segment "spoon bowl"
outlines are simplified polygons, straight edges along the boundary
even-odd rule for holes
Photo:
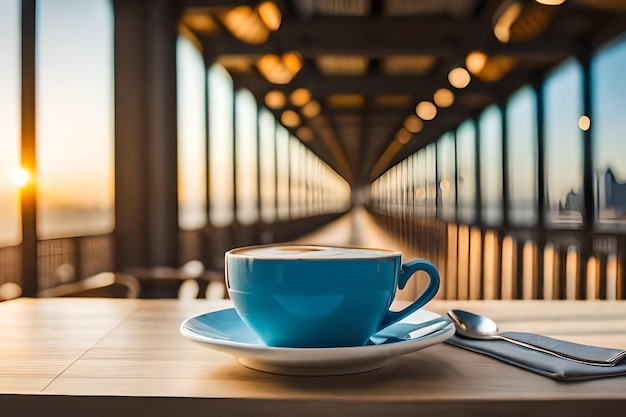
[[[460,335],[468,338],[486,340],[500,337],[499,330],[497,324],[490,318],[462,310],[449,310],[448,315],[455,324],[456,328],[456,332]]]

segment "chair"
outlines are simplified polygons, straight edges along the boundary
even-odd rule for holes
[[[21,286],[13,282],[7,282],[0,285],[0,302],[6,301],[20,297],[22,293],[22,289]]]
[[[78,281],[59,285],[49,289],[43,290],[38,293],[38,297],[44,298],[57,297],[97,297],[120,298],[138,298],[140,291],[140,285],[138,280],[131,275],[111,272],[103,272]]]

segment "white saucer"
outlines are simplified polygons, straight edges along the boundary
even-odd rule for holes
[[[405,339],[370,345],[350,347],[318,348],[291,348],[266,346],[258,338],[242,321],[233,308],[204,314],[184,320],[179,329],[182,335],[211,349],[232,355],[243,366],[265,372],[288,375],[308,375],[313,376],[349,374],[369,371],[381,368],[390,363],[391,358],[423,349],[443,342],[454,334],[454,326],[452,322],[434,313],[421,309],[404,319],[401,323],[419,324],[437,318],[449,321],[442,326],[438,326],[439,330],[422,329],[411,333]]]

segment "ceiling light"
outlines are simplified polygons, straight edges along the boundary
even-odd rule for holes
[[[299,72],[302,67],[302,59],[300,55],[296,52],[287,52],[282,55],[282,61],[284,65],[290,73],[294,76]]]
[[[421,101],[416,107],[415,111],[417,115],[423,120],[430,120],[434,119],[437,113],[437,109],[435,105],[428,101]]]
[[[319,103],[315,100],[311,100],[305,105],[304,106],[301,110],[303,115],[309,118],[313,118],[319,114],[321,110],[321,107]]]
[[[264,100],[267,107],[275,109],[284,107],[286,103],[286,98],[284,93],[280,91],[276,90],[272,90],[265,94]]]
[[[270,82],[276,84],[288,84],[299,71],[302,66],[302,61],[298,54],[293,52],[288,52],[281,56],[273,54],[268,54],[263,56],[257,61],[256,65],[260,73]]]
[[[480,51],[474,51],[467,55],[465,63],[467,68],[471,73],[475,75],[481,72],[485,65],[487,61],[487,55]]]
[[[446,108],[451,106],[454,102],[455,97],[452,91],[446,88],[439,88],[434,94],[433,99],[436,105],[441,108]]]
[[[412,133],[416,133],[420,132],[423,128],[423,122],[420,118],[415,115],[409,115],[404,121],[403,125],[405,129]]]
[[[584,131],[588,131],[590,129],[591,125],[591,121],[589,117],[585,115],[584,115],[580,117],[578,123],[580,129]]]
[[[281,115],[281,122],[284,126],[289,127],[295,127],[301,124],[301,120],[299,116],[295,111],[291,110],[285,110]]]
[[[311,94],[309,90],[305,88],[298,88],[291,93],[290,99],[292,103],[296,106],[300,106],[300,107],[304,106],[307,102],[309,102],[311,98]]]
[[[209,14],[200,12],[192,12],[183,14],[182,19],[181,18],[183,24],[188,27],[195,32],[200,33],[207,34],[211,34],[217,32],[219,27],[217,23]]]
[[[282,16],[279,8],[274,2],[270,1],[264,1],[256,7],[257,12],[263,22],[269,30],[274,31],[278,30],[281,24],[282,20]]]
[[[265,42],[269,36],[269,29],[263,22],[257,11],[248,6],[238,6],[225,13],[222,17],[222,21],[224,25],[237,39],[250,44],[260,44]]]
[[[522,4],[516,1],[509,1],[502,4],[496,13],[497,17],[494,26],[494,34],[498,40],[506,44],[510,39],[510,31],[512,26],[522,13],[523,8]]]
[[[554,6],[563,4],[566,0],[534,0],[538,3],[551,6]]]
[[[471,77],[469,73],[466,69],[461,67],[458,67],[451,70],[448,75],[448,79],[451,85],[456,88],[461,89],[466,87],[470,83]]]

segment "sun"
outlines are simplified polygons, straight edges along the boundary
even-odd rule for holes
[[[23,168],[18,168],[13,172],[12,177],[12,183],[16,186],[20,188],[21,188],[25,186],[29,183],[31,179],[31,175],[29,171]]]

